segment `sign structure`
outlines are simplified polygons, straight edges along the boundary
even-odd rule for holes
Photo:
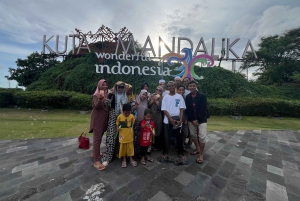
[[[68,41],[70,37],[72,40],[72,48],[71,55],[81,55],[87,52],[91,52],[91,44],[100,42],[102,46],[101,51],[103,52],[95,52],[97,58],[101,61],[113,59],[117,61],[117,64],[111,67],[106,65],[95,64],[96,73],[105,73],[105,69],[107,74],[122,74],[126,75],[131,74],[145,75],[180,76],[182,80],[186,77],[193,79],[203,79],[203,77],[196,75],[194,70],[196,63],[201,63],[201,66],[213,66],[215,61],[220,61],[224,60],[232,62],[233,67],[237,61],[246,61],[249,54],[253,56],[253,59],[258,59],[250,39],[247,43],[242,56],[240,57],[234,52],[233,47],[240,39],[239,37],[230,43],[230,39],[228,37],[225,45],[226,38],[222,38],[222,48],[221,55],[215,55],[215,38],[212,38],[211,51],[209,56],[203,37],[201,37],[195,50],[193,43],[189,38],[183,37],[177,37],[177,53],[175,53],[175,37],[172,37],[172,44],[171,49],[159,35],[158,40],[158,56],[155,51],[150,36],[147,36],[146,40],[140,52],[137,52],[133,34],[125,27],[121,29],[118,33],[114,33],[111,29],[102,25],[94,35],[90,30],[87,34],[82,33],[79,29],[75,29],[76,33],[65,36],[64,47],[63,51],[58,51],[59,35],[56,36],[55,51],[47,44],[54,36],[47,39],[46,35],[43,36],[42,54],[46,54],[46,48],[52,55],[65,57],[68,49]],[[128,61],[137,60],[144,61],[153,61],[158,60],[158,66],[145,67],[121,65],[121,60]],[[183,63],[180,67],[176,67],[172,70],[180,72],[174,75],[170,73],[173,71],[169,68],[173,65],[172,61]],[[185,47],[181,49],[181,41],[186,41],[190,44],[189,48]],[[163,55],[161,54],[162,46],[170,53]],[[168,67],[163,66],[164,60],[167,60]],[[234,56],[234,58],[229,58],[229,52]],[[92,39],[92,43],[88,42],[87,38]],[[76,47],[76,38],[79,42]],[[179,54],[184,52],[184,55]]]

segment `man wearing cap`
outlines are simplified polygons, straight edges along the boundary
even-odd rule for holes
[[[160,85],[163,89],[163,90],[162,96],[166,96],[164,95],[169,94],[169,91],[164,88],[166,88],[165,85],[165,80],[161,79],[160,81],[159,79],[159,87]]]

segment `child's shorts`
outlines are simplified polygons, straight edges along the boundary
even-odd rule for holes
[[[134,156],[134,147],[133,142],[129,142],[131,143],[120,143],[119,153],[118,157],[120,158],[124,156]]]

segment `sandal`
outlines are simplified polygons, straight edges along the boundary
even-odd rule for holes
[[[167,156],[162,155],[162,159],[161,157],[160,162],[165,163],[174,163],[173,159]]]
[[[174,163],[174,165],[178,166],[181,165],[187,165],[190,163],[186,160],[177,159]]]
[[[199,151],[195,150],[191,151],[193,152],[190,152],[191,155],[195,155],[199,154]]]
[[[152,163],[154,162],[154,159],[150,157],[148,157],[147,160],[148,161]]]
[[[196,161],[196,163],[201,164],[205,161],[204,160],[199,158],[197,158]]]
[[[146,165],[146,161],[144,160],[142,160],[140,161],[142,165]]]
[[[186,157],[182,154],[178,154],[177,157],[183,160],[186,160]]]
[[[135,161],[131,161],[132,166],[135,167],[137,166],[137,162]]]
[[[101,171],[105,170],[106,167],[105,166],[101,164],[102,165],[95,165],[94,163],[94,167],[98,170]]]
[[[122,168],[126,168],[127,166],[126,162],[123,161],[121,166]]]

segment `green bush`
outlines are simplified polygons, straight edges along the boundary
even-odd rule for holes
[[[237,112],[245,116],[268,116],[276,114],[283,116],[296,117],[300,117],[300,100],[289,100],[266,98],[218,98],[216,99],[212,98],[208,98],[208,106],[210,111],[212,115],[230,115],[234,112]],[[5,106],[9,104],[14,103],[21,107],[32,108],[38,108],[42,109],[46,106],[49,106],[53,108],[64,109],[75,109],[80,110],[85,107],[91,109],[92,96],[84,94],[74,92],[64,91],[23,91],[14,93],[2,92],[0,89],[0,103]],[[6,96],[6,99],[2,98]],[[13,99],[11,98],[13,95]]]
[[[208,99],[208,105],[209,109],[212,115],[230,115],[234,112],[237,112],[245,116],[268,116],[276,114],[283,116],[296,117],[300,117],[300,101],[294,100],[271,99],[271,98],[239,98],[235,99]]]
[[[29,108],[41,108],[41,109],[47,106],[52,107],[50,108],[65,109],[82,109],[82,107],[85,107],[90,108],[91,106],[91,97],[90,95],[86,95],[74,92],[62,91],[28,91],[24,92],[21,92],[15,93],[13,98],[15,102],[16,102],[18,106]]]
[[[22,91],[22,89],[18,88],[0,88],[0,107],[7,107],[11,105],[11,106],[16,105],[16,104],[13,99],[14,93],[19,92],[17,91]]]
[[[75,93],[77,94],[75,94],[71,97],[69,102],[70,106],[70,108],[76,109],[80,109],[80,110],[85,107],[89,109],[91,109],[92,101],[92,96],[90,95]]]

